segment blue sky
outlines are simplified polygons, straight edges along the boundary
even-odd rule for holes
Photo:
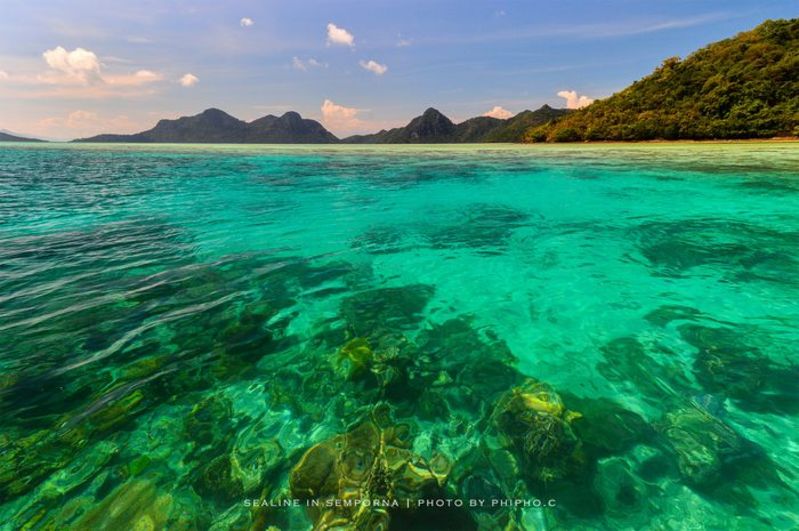
[[[658,2],[633,0],[511,1],[395,1],[117,0],[4,0],[0,23],[0,128],[54,138],[70,138],[103,132],[133,132],[151,127],[159,118],[193,114],[213,105],[245,120],[292,110],[321,121],[336,134],[344,135],[400,125],[432,105],[457,121],[490,112],[499,116],[547,104],[559,107],[580,105],[609,95],[650,72],[667,56],[683,56],[706,44],[753,27],[768,18],[791,18],[799,15],[797,0],[675,0]]]

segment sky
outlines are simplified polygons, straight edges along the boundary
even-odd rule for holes
[[[291,110],[317,120],[339,136],[400,126],[432,105],[457,122],[477,115],[507,116],[544,105],[576,108],[610,95],[649,73],[667,57],[684,56],[707,44],[749,29],[770,18],[799,17],[798,0],[528,0],[524,1],[374,0],[363,1],[281,0],[0,0],[0,129],[52,139],[70,139],[104,132],[129,133],[149,129],[160,119],[191,115],[214,106],[246,121]]]

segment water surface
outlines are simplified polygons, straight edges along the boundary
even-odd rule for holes
[[[308,448],[340,446],[336,471],[356,483],[361,497],[402,499],[555,499],[556,507],[394,510],[386,517],[395,529],[499,529],[511,522],[529,529],[789,529],[798,527],[799,367],[799,149],[795,143],[550,146],[246,146],[0,145],[0,520],[8,529],[255,528],[307,529],[317,517],[301,507],[248,507],[244,500],[297,499],[298,482],[289,478]],[[375,486],[375,472],[341,472],[353,445],[368,465],[384,451],[354,427],[369,425],[383,433],[408,430],[391,459],[420,466],[416,483],[389,477],[390,492]]]

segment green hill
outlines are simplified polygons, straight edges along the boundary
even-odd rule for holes
[[[651,74],[618,93],[549,124],[528,129],[524,140],[561,142],[598,140],[711,139],[765,138],[799,134],[799,19],[767,21],[752,30],[702,48],[684,59],[669,58]]]

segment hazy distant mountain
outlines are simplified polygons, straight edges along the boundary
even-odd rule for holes
[[[532,127],[545,124],[568,113],[567,109],[554,109],[546,105],[535,111],[524,111],[506,120],[483,116],[472,118],[455,125],[451,120],[434,108],[428,108],[422,115],[415,118],[406,126],[367,135],[357,135],[345,138],[341,142],[348,143],[468,143],[493,142],[516,142],[521,140],[525,131]]]
[[[28,138],[16,135],[8,131],[2,130],[0,133],[0,142],[42,142],[44,141],[39,139],[33,138]]]
[[[288,112],[279,117],[268,115],[248,123],[238,119],[218,109],[210,108],[197,115],[179,118],[174,120],[162,119],[152,129],[138,133],[125,135],[113,134],[103,134],[88,138],[77,139],[78,142],[131,142],[154,143],[333,143],[339,140],[318,122],[308,119],[303,119],[297,112]]]

